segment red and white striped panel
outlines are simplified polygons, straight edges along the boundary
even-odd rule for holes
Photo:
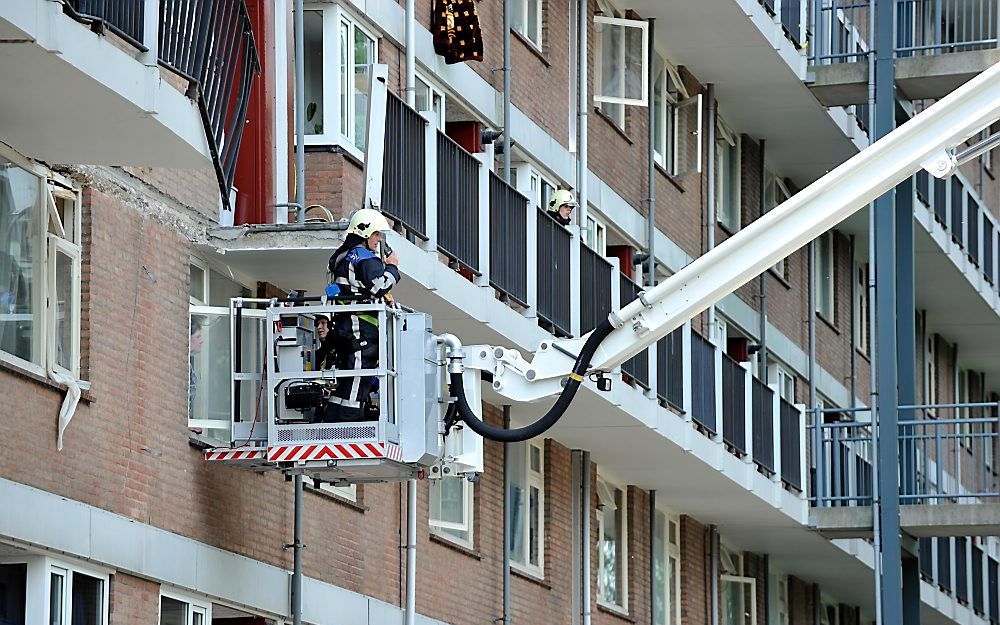
[[[294,445],[280,445],[268,447],[267,455],[268,461],[275,462],[318,460],[340,460],[384,458],[402,463],[402,451],[398,446],[390,443],[376,442],[370,443],[314,444]]]
[[[264,449],[259,447],[242,447],[238,448],[222,448],[210,449],[205,452],[205,459],[211,461],[244,460],[262,460],[266,457],[266,453]]]

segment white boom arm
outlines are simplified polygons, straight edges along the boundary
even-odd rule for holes
[[[614,329],[599,347],[591,361],[591,370],[608,372],[652,344],[891,189],[923,168],[940,179],[952,174],[957,165],[953,149],[1000,117],[1000,67],[998,63],[847,161],[692,263],[610,316]],[[494,390],[515,401],[530,401],[560,393],[562,380],[572,371],[573,363],[587,336],[575,339],[544,341],[529,363],[513,350],[483,346],[466,346],[465,366],[493,372]]]

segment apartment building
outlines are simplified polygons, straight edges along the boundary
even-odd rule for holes
[[[822,71],[852,67],[866,51],[867,8],[784,0],[616,1],[512,0],[510,172],[484,131],[502,129],[502,2],[477,2],[485,49],[484,62],[448,65],[432,51],[431,1],[415,1],[415,106],[406,105],[406,7],[392,0],[305,3],[305,199],[331,215],[320,223],[294,224],[293,2],[149,0],[133,3],[27,0],[0,6],[0,77],[13,88],[0,90],[0,277],[9,296],[0,315],[1,427],[9,441],[0,463],[0,623],[290,623],[294,493],[281,474],[205,462],[205,447],[233,445],[230,298],[323,289],[328,255],[343,239],[343,219],[362,203],[370,64],[389,66],[383,209],[397,227],[390,239],[406,279],[393,291],[406,305],[433,315],[436,330],[529,353],[551,336],[580,336],[646,286],[665,279],[869,144],[866,102]],[[487,441],[479,482],[448,478],[418,482],[417,570],[406,569],[406,490],[401,484],[308,485],[304,498],[303,623],[402,623],[407,575],[416,576],[416,621],[460,625],[486,622],[615,624],[864,625],[876,621],[874,553],[870,538],[832,538],[814,529],[814,507],[862,505],[871,496],[869,224],[861,212],[620,367],[609,393],[586,386],[564,418],[544,438],[507,446]],[[989,151],[947,181],[917,175],[899,201],[912,203],[916,266],[913,386],[918,403],[967,405],[921,409],[919,417],[956,418],[948,455],[914,437],[913,500],[939,490],[968,499],[995,496],[998,380],[1000,187]],[[1000,622],[997,537],[930,535],[918,542],[922,623]],[[544,213],[546,198],[558,187],[586,195],[573,224],[563,228]],[[942,94],[938,85],[909,92],[901,81],[900,122]],[[977,55],[997,48],[996,18],[959,42]],[[915,25],[899,56],[948,56]],[[504,399],[484,388],[484,417],[495,426],[504,423]],[[534,420],[540,405],[514,402],[506,412],[515,425]],[[579,49],[586,48],[587,106],[577,111]],[[900,0],[901,22],[916,25],[921,2]],[[260,361],[254,336],[244,336],[246,373]],[[645,106],[626,103],[650,68]],[[59,423],[65,396],[80,398],[71,422]],[[588,162],[584,190],[575,175],[584,151]],[[504,555],[512,569],[504,615]]]

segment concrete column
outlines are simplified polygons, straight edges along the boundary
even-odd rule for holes
[[[692,329],[690,320],[683,325],[682,338],[682,406],[685,421],[691,422],[692,418],[693,403],[692,374]]]
[[[580,258],[581,230],[579,225],[571,224],[568,228],[572,235],[570,243],[570,269],[569,273],[570,287],[570,333],[576,337],[580,336],[581,326],[580,305],[581,299],[580,278]],[[618,302],[617,297],[612,302]],[[612,308],[619,308],[615,304]]]
[[[753,379],[751,369],[752,366],[750,362],[744,362],[740,364],[744,371],[744,448],[746,452],[743,461],[749,464],[753,462]]]
[[[897,345],[896,360],[898,372],[898,401],[900,405],[916,405],[916,339],[915,316],[915,287],[913,211],[913,179],[909,178],[896,188],[896,329]],[[900,468],[901,492],[905,494],[916,493],[916,445],[912,439],[907,441],[900,441]],[[899,420],[912,420],[915,413],[911,410],[899,412]],[[912,429],[904,432],[912,434]]]
[[[772,481],[781,484],[782,462],[781,452],[783,443],[782,437],[780,417],[780,397],[779,388],[776,382],[768,385],[772,392],[772,428],[774,439],[774,444],[773,451],[774,457],[773,461],[774,473],[772,477]]]
[[[424,111],[419,114],[426,120],[424,140],[425,176],[425,228],[427,240],[422,243],[422,248],[427,252],[437,253],[437,138],[437,117],[433,111]]]
[[[485,146],[485,151],[474,155],[481,164],[478,173],[479,180],[478,223],[478,250],[480,275],[476,277],[475,282],[478,286],[489,288],[490,268],[490,175],[494,162],[492,143]]]

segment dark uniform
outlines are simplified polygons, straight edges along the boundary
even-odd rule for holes
[[[365,246],[363,239],[357,245],[340,250],[330,260],[330,269],[343,294],[363,297],[363,301],[374,302],[386,295],[401,278],[397,266],[384,264],[379,257]],[[337,368],[342,371],[353,369],[371,369],[378,366],[378,318],[362,313],[340,313],[334,315],[333,326],[327,336],[328,342],[332,339],[335,352]],[[339,377],[335,396],[330,398],[323,421],[328,422],[358,421],[362,419],[362,407],[369,397],[374,379],[370,376],[358,377]]]

